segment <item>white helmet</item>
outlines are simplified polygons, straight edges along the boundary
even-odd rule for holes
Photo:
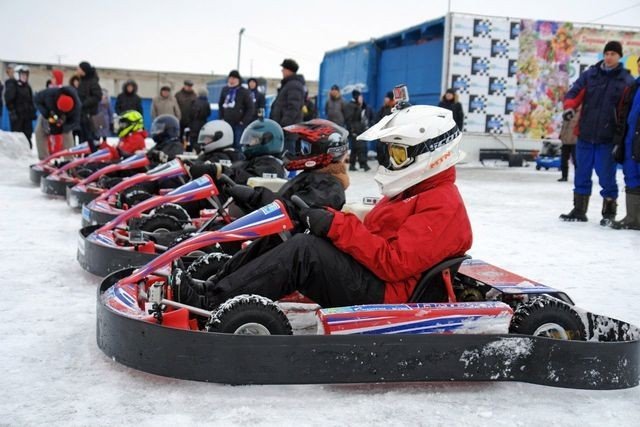
[[[222,120],[212,120],[214,121],[207,122],[201,129],[198,136],[198,142],[206,153],[216,151],[225,148],[233,146],[234,137],[233,134],[233,130],[230,124]]]
[[[380,166],[375,177],[383,195],[391,198],[408,188],[455,165],[461,158],[461,153],[459,149],[461,134],[454,121],[450,110],[437,107],[422,106],[409,106],[394,112],[360,135],[357,139],[368,141],[377,139],[386,144],[389,152],[390,162],[387,167]]]
[[[14,68],[14,78],[17,80],[19,80],[19,75],[24,73],[25,74],[29,75],[30,71],[29,67],[25,65],[19,65]]]

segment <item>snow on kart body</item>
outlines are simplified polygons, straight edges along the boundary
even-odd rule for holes
[[[110,174],[121,173],[127,171],[133,171],[141,169],[145,169],[149,166],[150,162],[144,153],[137,153],[114,164],[109,165],[97,170],[89,176],[83,179],[72,187],[67,189],[67,202],[71,208],[80,208],[85,204],[94,199],[107,190],[107,188],[101,187],[98,182],[99,179]]]
[[[403,304],[324,308],[317,312],[319,335],[298,335],[282,337],[241,337],[219,333],[222,320],[231,308],[244,306],[271,315],[288,325],[282,312],[268,299],[253,295],[242,295],[232,299],[212,312],[174,302],[167,281],[173,262],[185,255],[228,239],[248,239],[289,230],[294,227],[281,202],[276,201],[216,231],[201,233],[179,244],[142,267],[118,271],[104,279],[98,292],[98,345],[109,356],[126,365],[149,372],[172,377],[237,384],[252,383],[304,383],[469,380],[512,380],[566,387],[605,389],[631,387],[638,384],[640,329],[626,323],[578,309],[565,293],[477,260],[449,260],[425,273],[423,285],[418,284],[416,300]],[[420,300],[420,292],[436,276],[447,289],[449,302],[437,303]],[[270,331],[260,323],[244,321],[234,332],[243,333]],[[579,330],[564,335],[555,333],[567,322]],[[202,333],[203,322],[195,320],[194,315],[207,320],[204,329],[216,332]],[[190,360],[188,364],[175,364],[175,360]],[[589,340],[580,343],[567,339]]]
[[[117,207],[119,200],[122,196],[120,193],[130,189],[135,186],[147,183],[152,183],[176,178],[184,184],[185,180],[184,178],[189,176],[187,171],[182,162],[178,158],[169,162],[161,164],[146,173],[141,173],[125,179],[87,204],[82,207],[82,226],[85,227],[90,225],[105,224],[119,215],[125,210]]]
[[[62,150],[52,154],[36,164],[30,165],[30,179],[32,183],[39,186],[41,178],[45,177],[59,168],[58,164],[56,162],[57,160],[61,160],[67,157],[73,157],[82,156],[91,153],[90,147],[87,143],[83,143],[65,150]]]
[[[163,241],[174,239],[190,231],[194,232],[216,220],[221,223],[230,222],[224,206],[218,200],[219,191],[213,181],[207,174],[164,195],[154,196],[135,205],[104,225],[95,225],[82,228],[79,233],[77,260],[83,268],[91,273],[102,276],[123,268],[145,264],[168,248]],[[181,214],[187,215],[179,204],[207,199],[218,209],[204,209],[198,218],[191,219],[187,216],[182,221],[177,218]],[[151,220],[149,224],[153,229],[144,231],[134,224],[141,221],[143,225],[145,220]],[[206,252],[200,251],[198,256]]]
[[[51,173],[40,181],[41,187],[41,191],[45,194],[55,196],[65,196],[67,189],[81,181],[83,175],[88,176],[92,174],[94,168],[102,168],[111,162],[116,161],[119,157],[117,151],[107,148],[103,148],[85,157],[79,158],[71,161]]]

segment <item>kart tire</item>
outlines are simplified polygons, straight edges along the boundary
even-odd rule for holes
[[[152,195],[143,189],[137,188],[135,186],[123,192],[120,198],[120,203],[121,207],[128,206],[126,207],[131,207],[139,203],[152,197]]]
[[[181,206],[177,204],[172,203],[168,203],[160,206],[154,209],[151,213],[151,215],[161,214],[171,216],[183,223],[188,223],[191,219],[189,215],[185,209]]]
[[[510,333],[538,336],[567,340],[586,340],[586,331],[583,323],[575,311],[568,305],[562,302],[542,297],[536,297],[527,302],[520,305],[515,310],[510,327]]]
[[[188,267],[187,271],[192,278],[200,280],[209,280],[220,270],[231,257],[231,255],[218,251],[216,252],[209,253],[200,257],[196,260]]]
[[[140,230],[151,233],[180,231],[183,227],[181,223],[177,219],[172,216],[167,215],[163,214],[157,214],[152,216],[145,218],[141,223],[139,227]]]
[[[94,171],[88,168],[77,168],[75,172],[75,177],[79,179],[84,179],[90,176]]]
[[[537,165],[536,168],[536,170],[539,170],[537,171],[541,170],[541,166]]]
[[[292,329],[289,320],[276,304],[267,298],[256,295],[239,295],[225,302],[212,316],[206,326],[207,331],[212,332],[243,335],[292,335]]]

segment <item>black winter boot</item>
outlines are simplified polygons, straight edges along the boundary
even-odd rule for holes
[[[615,221],[615,217],[617,212],[617,203],[616,199],[608,198],[603,198],[602,214],[602,218],[600,222],[600,226],[609,226]]]
[[[636,194],[627,192],[626,195],[626,208],[627,212],[625,217],[620,221],[614,221],[610,226],[614,229],[625,229],[640,230],[640,194]]]
[[[560,217],[561,220],[571,222],[584,222],[588,221],[586,214],[588,208],[589,200],[590,196],[574,193],[574,208],[567,214],[561,214]]]
[[[176,267],[169,278],[169,284],[171,288],[173,300],[180,303],[192,306],[203,308],[205,307],[204,288],[202,284],[195,282],[187,272],[179,268]]]
[[[561,178],[560,178],[556,181],[560,182],[564,182],[568,181],[568,167],[566,168],[562,168],[561,173]]]

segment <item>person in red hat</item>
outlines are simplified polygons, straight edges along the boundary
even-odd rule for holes
[[[74,88],[67,86],[62,87],[46,89],[37,93],[34,102],[42,117],[40,129],[36,129],[36,144],[39,158],[42,159],[49,155],[48,140],[50,135],[62,135],[62,148],[70,148],[74,142],[72,132],[80,127],[80,121],[81,103]]]

